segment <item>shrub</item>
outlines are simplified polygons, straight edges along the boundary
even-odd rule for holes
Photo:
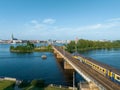
[[[34,86],[39,87],[44,87],[44,80],[32,80],[31,84]]]

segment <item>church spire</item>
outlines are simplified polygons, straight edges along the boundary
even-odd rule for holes
[[[13,41],[14,37],[13,34],[12,34],[11,38]]]

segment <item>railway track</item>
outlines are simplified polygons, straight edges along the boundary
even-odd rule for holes
[[[89,66],[85,64],[84,64],[78,60],[72,57],[73,56],[69,53],[60,48],[61,47],[54,46],[54,48],[56,48],[59,52],[60,53],[63,55],[65,55],[65,56],[77,69],[82,70],[88,77],[89,75],[89,79],[90,78],[101,85],[108,90],[120,90],[120,85],[117,84],[111,81],[111,80],[100,73],[93,69]]]

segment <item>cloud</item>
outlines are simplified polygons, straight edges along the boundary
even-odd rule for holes
[[[102,24],[94,24],[96,25],[91,25],[79,27],[78,30],[89,30],[98,29],[102,27]]]
[[[55,20],[53,19],[45,19],[41,21],[34,19],[30,21],[25,24],[24,27],[25,31],[24,31],[23,35],[28,36],[34,37],[33,36],[37,37],[37,36],[41,37],[41,35],[44,39],[47,35],[47,39],[49,37],[52,37],[54,34],[56,30],[55,29],[56,26],[50,24],[56,23],[55,22]]]
[[[34,24],[38,24],[38,21],[36,20],[31,20],[30,23]]]
[[[111,28],[120,26],[120,22],[110,22],[102,25],[104,29],[105,28]]]
[[[110,22],[101,23],[97,24],[84,26],[77,28],[79,30],[97,30],[108,29],[116,27],[119,27],[120,25],[120,21],[118,21],[119,20],[120,18],[115,18],[117,19],[112,20],[111,18],[112,21]],[[117,21],[114,21],[115,20],[117,20]]]
[[[109,21],[120,21],[120,18],[111,18],[113,19],[106,20]]]
[[[26,30],[32,31],[36,30],[40,30],[44,29],[45,25],[41,23],[40,24],[38,20],[32,20],[28,22],[24,25]]]
[[[114,34],[117,32],[114,30],[118,30],[120,27],[120,22],[118,21],[114,21],[115,20],[119,20],[119,18],[116,18],[118,19],[114,19],[112,22],[112,18],[111,21],[107,21],[102,23],[97,23],[95,24],[75,27],[69,26],[71,27],[65,27],[67,26],[60,27],[59,25],[55,24],[52,23],[56,23],[54,22],[57,20],[51,19],[45,19],[41,21],[37,20],[32,20],[27,23],[26,35],[29,35],[37,37],[37,36],[40,37],[50,39],[48,38],[62,39],[66,39],[75,38],[77,36],[83,38],[87,38],[87,37],[91,38],[92,37],[101,38],[105,36],[110,35],[110,31],[111,32]],[[53,24],[53,25],[51,25],[51,24]]]
[[[55,19],[49,18],[48,19],[44,19],[43,22],[45,24],[53,24],[57,21]]]
[[[43,30],[51,28],[51,25],[48,24],[52,24],[55,23],[56,20],[51,18],[48,19],[44,19],[44,20],[40,22],[40,21],[33,19],[35,20],[32,20],[26,24],[26,27],[30,29],[28,30]]]

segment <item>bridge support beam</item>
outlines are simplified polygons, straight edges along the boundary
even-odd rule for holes
[[[73,69],[73,68],[70,64],[65,61],[64,62],[64,69]]]
[[[53,53],[56,54],[58,53],[54,50]]]
[[[69,70],[67,69],[72,69],[73,71],[73,67],[65,60],[63,60],[63,57],[59,54],[58,53],[55,49],[54,52],[52,53],[54,53],[56,58],[61,62],[61,61],[65,64],[63,65],[64,69]]]
[[[62,58],[62,56],[58,54],[57,53],[56,58],[60,59],[58,58]]]

